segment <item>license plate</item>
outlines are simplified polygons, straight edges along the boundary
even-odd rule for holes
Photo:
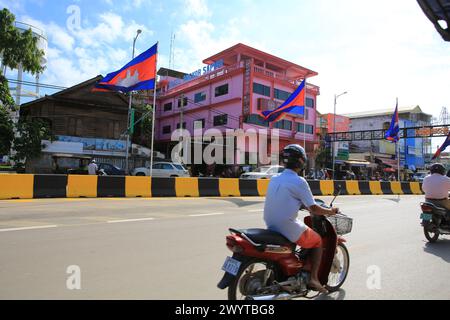
[[[241,262],[237,260],[230,257],[227,257],[224,264],[222,268],[222,270],[235,276],[236,276],[239,270],[241,263]]]
[[[424,220],[425,221],[431,221],[432,219],[432,214],[428,214],[422,213],[420,217],[420,219]]]

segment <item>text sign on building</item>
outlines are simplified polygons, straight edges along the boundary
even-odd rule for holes
[[[201,69],[199,69],[189,74],[185,75],[183,79],[176,80],[169,82],[169,88],[172,88],[179,85],[183,83],[207,74],[211,72],[219,69],[223,67],[224,65],[224,60],[222,59],[217,61],[212,64],[205,66]]]
[[[243,115],[249,115],[250,113],[251,99],[251,68],[252,64],[251,60],[246,60],[244,64],[244,69],[245,67],[244,74],[244,78],[243,99]]]

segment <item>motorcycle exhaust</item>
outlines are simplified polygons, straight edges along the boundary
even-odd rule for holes
[[[246,300],[258,301],[277,300],[290,300],[296,296],[286,293],[281,293],[276,295],[271,295],[253,296],[247,296]]]

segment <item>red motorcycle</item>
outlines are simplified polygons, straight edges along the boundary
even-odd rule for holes
[[[222,269],[226,272],[218,286],[222,290],[228,287],[228,300],[289,300],[294,298],[307,297],[310,290],[307,286],[309,282],[311,266],[309,255],[310,250],[298,248],[296,244],[291,242],[279,233],[262,229],[253,229],[243,230],[229,229],[231,235],[226,237],[226,246],[233,252],[233,256],[227,258]],[[321,284],[331,292],[336,291],[342,286],[348,274],[350,261],[349,254],[345,244],[346,240],[341,236],[351,232],[352,226],[352,219],[340,213],[335,216],[328,217],[320,216],[308,216],[304,220],[307,225],[322,236],[323,254],[319,271],[319,277]],[[316,199],[317,204],[326,207],[325,202]]]

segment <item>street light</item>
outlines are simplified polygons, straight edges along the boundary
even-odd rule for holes
[[[334,108],[333,127],[333,133],[336,133],[336,112],[337,100],[339,97],[348,93],[347,91],[344,92],[338,95],[335,95],[334,100]],[[333,176],[333,180],[335,180],[335,163],[336,143],[334,140],[332,143],[332,162]],[[335,137],[336,139],[336,134]]]
[[[132,92],[130,92],[129,101],[128,113],[127,120],[127,133],[126,154],[126,174],[128,174],[129,168],[129,155],[130,135],[130,129],[132,126],[132,124],[130,124],[131,115],[132,103]],[[136,42],[139,36],[142,32],[142,30],[138,29],[137,32],[136,36],[133,41],[133,45],[132,58],[133,60],[135,56],[135,50]]]

